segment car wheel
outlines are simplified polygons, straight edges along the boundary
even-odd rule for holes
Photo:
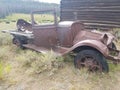
[[[88,71],[93,72],[109,72],[109,68],[106,60],[105,59],[105,58],[101,53],[96,50],[83,50],[79,52],[75,58],[74,62],[75,66],[75,67],[80,69],[84,67],[87,68]]]
[[[13,43],[14,44],[19,47],[23,49],[25,48],[22,46],[23,44],[22,40],[16,37],[14,37],[12,41]]]

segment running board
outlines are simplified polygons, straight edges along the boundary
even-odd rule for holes
[[[33,44],[24,44],[23,47],[30,48],[28,49],[34,50],[41,53],[45,53],[44,54],[50,51],[51,51],[57,55],[57,56],[61,56],[64,55],[65,52],[68,51],[68,48],[60,47],[61,46],[57,47],[53,48],[55,49],[50,48],[52,49],[49,49],[42,47],[37,46]]]
[[[29,49],[31,49],[41,53],[45,53],[50,50],[47,49],[42,47],[35,46],[37,45],[29,44],[24,44],[23,46]]]
[[[58,52],[53,51],[55,50],[49,49],[45,49],[47,48],[37,46],[33,44],[24,44],[23,47],[25,47],[29,49],[34,50],[41,53],[45,54],[50,51],[51,51],[57,55],[55,56],[61,56],[62,54]]]

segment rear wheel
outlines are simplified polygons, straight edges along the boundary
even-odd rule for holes
[[[95,72],[108,72],[109,70],[109,68],[107,62],[104,57],[101,53],[95,50],[83,50],[79,52],[77,56],[76,56],[74,61],[75,67],[80,69],[84,67],[88,69],[88,71]]]
[[[23,49],[24,49],[23,44],[23,42],[20,38],[14,37],[12,41],[13,43],[14,44],[19,47]]]

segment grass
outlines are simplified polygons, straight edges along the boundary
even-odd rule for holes
[[[9,16],[8,16],[4,19],[0,19],[0,27],[1,25],[0,30],[12,30],[16,29],[16,23],[18,19],[23,19],[31,23],[31,16],[28,14],[21,14],[17,13],[19,14],[13,14]],[[44,23],[52,23],[54,21],[54,17],[51,15],[44,14],[40,15],[39,14],[35,14],[34,19],[35,17],[35,21],[37,24]]]
[[[10,24],[6,24],[5,22],[1,22],[3,23],[0,23],[0,30],[15,30],[16,28],[16,24],[13,22],[8,23]]]
[[[85,70],[87,69],[78,70],[74,68],[73,60],[69,55],[64,58],[62,57],[56,58],[56,57],[53,52],[49,52],[46,54],[37,53],[37,52],[29,50],[22,50],[12,44],[11,39],[12,41],[12,37],[10,35],[6,34],[0,33],[0,83],[1,81],[4,85],[2,86],[1,84],[0,86],[2,89],[0,90],[16,90],[21,88],[23,90],[70,90],[119,90],[120,82],[120,65],[118,64],[117,66],[112,64],[109,64],[110,68],[110,72],[108,74],[102,73],[103,74],[95,73],[89,73]],[[12,16],[8,16],[6,19],[8,22],[10,19],[11,23],[7,24],[3,21],[4,22],[0,23],[0,30],[5,29],[10,30],[8,29],[16,28],[15,26],[15,22],[11,22],[13,21],[11,20],[17,20],[20,16],[20,18],[24,18],[27,20],[29,20],[29,15],[21,14],[16,14]],[[119,41],[117,45],[118,46],[120,45]]]
[[[9,16],[8,15],[5,19],[1,20],[0,21],[9,21],[14,22],[18,20],[19,19],[23,19],[27,21],[31,21],[31,15],[29,14],[21,14],[17,13],[19,14],[13,14]],[[48,14],[35,14],[35,19],[39,21],[47,19],[52,20],[53,20],[53,16],[50,14],[46,15]]]

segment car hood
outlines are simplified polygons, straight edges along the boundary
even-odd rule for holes
[[[114,40],[116,40],[115,36],[112,34],[107,32],[103,32],[95,31],[93,32],[99,33],[103,36],[101,36],[101,41],[105,43],[107,45],[108,45]]]

